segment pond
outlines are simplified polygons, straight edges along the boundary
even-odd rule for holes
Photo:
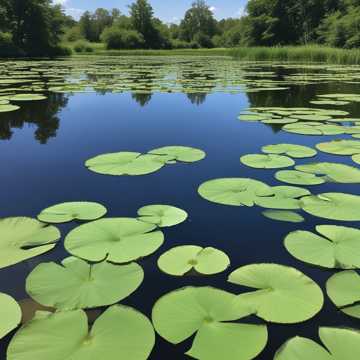
[[[222,57],[81,57],[68,60],[0,61],[0,127],[0,181],[2,185],[0,217],[36,217],[42,210],[59,203],[85,201],[100,203],[107,208],[106,218],[136,218],[138,209],[150,204],[167,204],[185,210],[189,217],[177,226],[161,228],[165,238],[162,246],[151,254],[136,261],[144,269],[144,279],[138,289],[120,302],[138,310],[151,319],[153,305],[163,295],[186,286],[218,288],[236,294],[254,290],[228,281],[229,275],[238,268],[251,264],[272,263],[295,268],[314,280],[324,292],[324,307],[296,323],[281,324],[250,315],[239,321],[252,324],[267,324],[268,340],[264,349],[255,359],[270,360],[285,341],[295,336],[307,337],[321,344],[318,335],[319,327],[359,328],[359,311],[352,317],[339,310],[327,296],[326,285],[329,278],[343,270],[359,268],[359,261],[350,264],[336,259],[333,266],[316,266],[323,254],[314,244],[313,261],[303,261],[286,249],[283,241],[288,234],[300,230],[315,233],[317,225],[331,225],[359,228],[359,198],[351,197],[352,205],[342,203],[341,197],[331,210],[302,205],[308,200],[290,199],[296,206],[229,206],[229,193],[214,200],[211,195],[200,196],[198,189],[201,184],[214,179],[231,178],[249,178],[263,182],[269,191],[275,186],[292,186],[275,178],[276,173],[293,169],[293,164],[340,163],[350,167],[300,171],[297,176],[312,173],[317,185],[295,184],[315,194],[338,193],[360,195],[358,165],[360,121],[360,67],[346,67],[315,64],[245,63]],[[86,161],[99,155],[126,151],[145,154],[156,148],[176,145],[200,149],[207,154],[204,159],[191,163],[171,159],[158,171],[140,176],[111,176],[92,171],[85,166]],[[28,320],[37,304],[30,299],[25,288],[26,278],[40,263],[58,262],[70,255],[63,245],[66,235],[84,222],[74,221],[55,225],[61,231],[61,238],[53,249],[43,254],[0,269],[0,290],[19,301]],[[229,257],[231,264],[225,271],[209,276],[192,273],[181,276],[172,276],[160,270],[157,263],[160,256],[175,246],[194,245],[219,249]],[[318,144],[342,139],[359,141],[357,145],[344,142],[346,156],[318,150],[315,157],[290,157],[275,160],[250,158],[250,167],[239,159],[248,154],[261,154],[264,146],[272,144],[295,144],[315,148]],[[156,343],[149,359],[191,359],[185,353],[191,348],[193,336],[175,346],[157,334]],[[303,216],[304,222],[277,221],[263,215],[274,216],[265,208],[292,210],[291,214],[276,212],[275,216]],[[16,329],[0,340],[0,358],[5,359],[6,349]],[[47,98],[24,101],[15,94],[43,94]],[[343,260],[360,253],[359,245],[353,242]],[[312,199],[329,203],[329,196]],[[8,240],[3,232],[0,225],[1,242]],[[301,313],[301,308],[291,308],[292,314]],[[260,194],[250,196],[250,204]],[[10,104],[21,107],[8,109]]]

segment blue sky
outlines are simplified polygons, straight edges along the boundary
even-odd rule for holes
[[[133,0],[52,0],[56,3],[61,3],[65,8],[67,13],[77,18],[80,16],[83,11],[88,10],[92,11],[97,8],[101,7],[110,9],[115,7],[120,9],[123,13],[127,13],[127,7]],[[155,16],[166,22],[178,22],[183,16],[186,10],[190,7],[193,0],[150,0],[155,12]],[[212,9],[216,18],[237,17],[243,13],[247,0],[208,0],[207,2]]]

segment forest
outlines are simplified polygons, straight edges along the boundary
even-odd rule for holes
[[[154,16],[154,9],[148,0],[137,0],[129,5],[128,14],[123,14],[117,9],[111,10],[100,8],[93,12],[85,11],[79,20],[67,16],[61,6],[53,4],[51,0],[0,0],[0,56],[40,56],[69,55],[72,49],[79,53],[94,51],[94,44],[102,43],[108,49],[187,49],[210,48],[228,48],[252,46],[276,46],[316,44],[350,49],[360,47],[360,0],[249,0],[244,15],[238,18],[216,19],[206,1],[196,0],[179,23],[165,23]]]

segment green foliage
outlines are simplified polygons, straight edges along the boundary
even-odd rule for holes
[[[94,51],[91,45],[88,41],[84,40],[78,40],[74,45],[74,49],[76,53],[90,53]]]
[[[106,44],[106,49],[138,49],[144,47],[144,39],[141,34],[134,30],[121,29],[116,26],[113,26],[105,29],[101,36],[101,40]]]
[[[16,47],[13,41],[11,33],[5,32],[0,32],[0,57],[10,57],[15,56],[22,55],[22,53],[20,49]]]

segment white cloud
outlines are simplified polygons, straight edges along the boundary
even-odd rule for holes
[[[211,6],[209,9],[210,11],[214,13],[215,11],[216,13],[217,9],[215,6]]]
[[[67,0],[53,0],[54,5],[55,4],[59,4],[64,6],[69,1]]]

